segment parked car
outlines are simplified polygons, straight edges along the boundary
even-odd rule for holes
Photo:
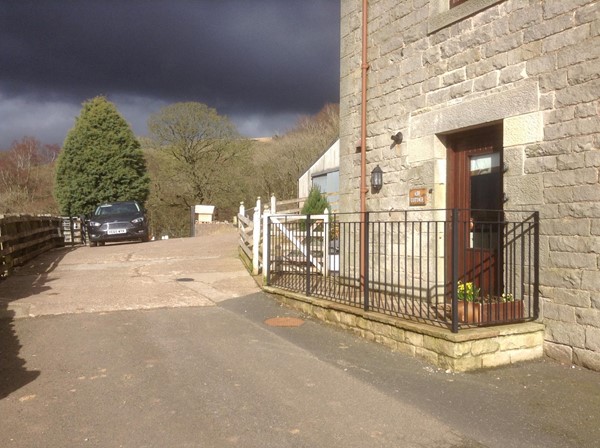
[[[107,242],[126,241],[132,241],[139,240],[146,243],[149,239],[148,221],[144,210],[138,202],[134,201],[125,201],[121,202],[114,202],[103,204],[97,207],[94,213],[90,218],[87,226],[88,236],[90,246],[103,245]]]

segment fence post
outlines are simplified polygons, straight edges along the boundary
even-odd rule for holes
[[[537,319],[539,318],[539,282],[540,260],[539,253],[540,227],[539,229],[540,223],[539,212],[535,210],[534,215],[534,289],[533,293],[534,297],[534,318]]]
[[[277,213],[276,208],[276,198],[273,192],[270,199],[270,207],[272,215]]]
[[[369,287],[370,276],[369,275],[369,212],[364,212],[364,221],[363,225],[365,226],[364,233],[364,252],[363,256],[364,272],[364,292],[363,303],[365,311],[369,311],[370,306],[369,299],[370,288]]]
[[[238,216],[236,216],[236,222],[239,228],[240,224],[239,216],[245,217],[245,208],[244,203],[242,200],[239,205]]]
[[[253,275],[258,275],[260,271],[259,262],[260,264],[260,248],[261,226],[261,212],[262,210],[260,197],[258,197],[256,203],[254,211],[253,222],[253,258],[252,262],[253,270]]]
[[[459,223],[458,216],[458,209],[454,208],[452,211],[452,263],[451,269],[452,283],[452,326],[451,330],[454,334],[458,332],[458,294],[457,290],[458,280],[458,266],[459,260],[458,253],[459,249],[458,247],[459,231],[458,227]]]
[[[323,246],[324,244],[323,251],[324,256],[323,259],[323,276],[326,277],[329,275],[329,268],[330,264],[329,261],[330,249],[329,247],[330,241],[329,237],[330,233],[330,210],[326,209],[324,214],[323,227],[323,233],[324,231],[323,240]]]
[[[270,228],[269,221],[270,214],[267,210],[261,219],[263,219],[262,228],[262,268],[264,283],[268,285],[269,279],[269,274],[270,266],[269,262],[270,252],[270,240],[269,236],[270,232]]]
[[[73,246],[74,246],[74,231],[73,218],[70,214],[69,217],[69,225],[70,241],[70,245]]]

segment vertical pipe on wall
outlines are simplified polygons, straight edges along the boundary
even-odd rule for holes
[[[365,222],[367,186],[366,179],[366,130],[367,122],[366,118],[367,108],[367,74],[369,66],[368,61],[368,31],[367,27],[368,17],[368,0],[363,0],[362,5],[362,63],[361,68],[362,72],[361,95],[361,155],[360,198],[361,234],[360,243],[360,257],[361,263],[360,272],[361,290],[365,288],[365,263],[364,263],[366,247],[366,230]]]

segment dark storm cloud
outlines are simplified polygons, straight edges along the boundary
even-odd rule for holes
[[[199,101],[248,123],[261,117],[275,121],[301,114],[316,113],[326,102],[338,102],[339,68],[339,2],[335,0],[245,0],[148,1],[136,0],[102,1],[53,1],[0,1],[0,102],[23,100],[29,104],[57,102],[80,105],[83,100],[101,94],[123,98],[136,98],[137,103],[165,104],[177,101]]]

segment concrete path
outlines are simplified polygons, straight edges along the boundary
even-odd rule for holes
[[[190,306],[213,306],[221,300],[246,295],[259,290],[237,257],[236,234],[231,230],[199,238],[162,240],[142,244],[138,243],[111,244],[100,247],[61,248],[43,254],[0,283],[0,311],[11,317],[30,317],[61,314]]]
[[[236,236],[233,231],[208,237],[54,251],[0,284],[0,305],[6,318],[0,320],[0,447],[458,447],[596,447],[600,436],[600,374],[544,361],[468,374],[451,374],[308,318],[279,305],[275,298],[260,292],[236,256]],[[293,318],[299,326],[281,327],[269,325],[274,318]]]

